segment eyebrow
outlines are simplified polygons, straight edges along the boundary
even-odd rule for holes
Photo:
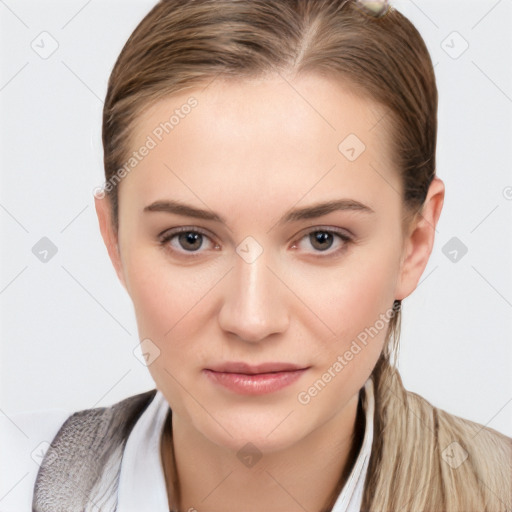
[[[366,205],[358,201],[350,199],[340,199],[315,204],[304,208],[297,208],[289,210],[277,223],[281,225],[286,223],[317,218],[326,215],[335,211],[353,211],[367,214],[371,214],[375,213],[373,209]],[[159,200],[144,208],[144,212],[163,212],[226,224],[226,220],[218,214],[209,210],[202,209],[174,200]]]

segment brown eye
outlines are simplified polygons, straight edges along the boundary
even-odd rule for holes
[[[330,249],[334,242],[334,238],[333,234],[325,231],[317,231],[316,232],[312,232],[309,236],[311,244],[314,248],[320,251]]]
[[[218,250],[219,246],[208,235],[198,228],[181,227],[169,230],[159,235],[159,243],[174,254],[178,256],[199,256],[210,250]]]
[[[203,235],[199,233],[190,231],[192,232],[187,232],[179,234],[178,239],[180,245],[184,250],[189,251],[196,251],[202,247],[203,241]]]
[[[299,241],[294,243],[292,248],[306,254],[320,258],[325,259],[325,258],[341,256],[349,247],[349,245],[353,242],[354,238],[338,228],[324,228],[319,226],[315,229],[311,229],[300,238]]]

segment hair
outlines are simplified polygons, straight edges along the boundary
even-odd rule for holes
[[[381,120],[382,133],[388,133],[392,162],[401,178],[404,222],[421,214],[430,184],[435,176],[438,95],[433,65],[425,43],[414,25],[393,7],[382,17],[372,17],[362,11],[354,0],[161,0],[146,16],[131,35],[121,52],[110,76],[103,115],[103,135],[105,178],[110,183],[129,157],[133,131],[142,112],[164,97],[201,86],[218,77],[235,80],[261,78],[278,73],[300,75],[309,73],[337,79],[347,89],[381,107],[384,114]],[[497,507],[486,509],[486,504],[496,502],[486,488],[478,483],[486,474],[473,474],[470,466],[454,475],[443,467],[437,444],[448,446],[462,429],[458,420],[404,389],[396,367],[401,318],[401,301],[395,300],[383,350],[372,374],[375,387],[375,433],[363,501],[363,510],[384,512],[404,509],[452,512],[461,510],[503,510]],[[113,227],[117,232],[119,220],[119,194],[117,185],[107,192],[111,205]],[[444,438],[439,438],[440,422],[444,425]],[[460,492],[446,492],[455,488]]]

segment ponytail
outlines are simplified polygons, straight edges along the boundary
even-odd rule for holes
[[[398,318],[372,374],[375,398],[374,437],[361,510],[365,512],[396,512],[400,511],[433,512],[510,512],[512,508],[512,440],[491,429],[449,414],[433,406],[420,396],[405,389],[396,365],[396,349],[398,342],[400,318]]]

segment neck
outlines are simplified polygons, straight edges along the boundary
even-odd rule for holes
[[[206,509],[210,512],[243,511],[290,512],[323,512],[332,508],[348,477],[358,455],[364,432],[364,413],[359,403],[359,395],[355,395],[339,414],[294,445],[284,450],[264,454],[257,464],[249,468],[240,463],[236,453],[214,444],[175,414],[169,416],[165,426],[161,447],[169,500],[169,509],[175,511],[200,511]]]

